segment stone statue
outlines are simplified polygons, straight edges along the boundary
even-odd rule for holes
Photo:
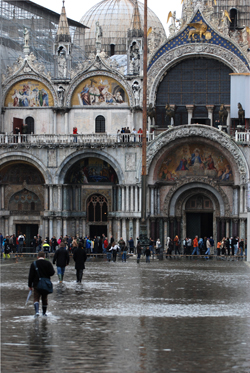
[[[57,92],[60,105],[62,107],[64,103],[64,97],[65,89],[61,86],[59,86]]]
[[[170,122],[169,124],[172,125],[174,125],[175,117],[175,112],[170,106],[168,102],[165,107],[166,112],[165,113],[165,120],[167,123]]]
[[[29,45],[29,31],[25,26],[23,34],[24,36],[24,42],[23,51],[26,56],[29,55],[30,50]]]
[[[133,75],[139,75],[140,71],[140,56],[139,49],[137,43],[134,42],[130,49],[130,73]]]
[[[101,49],[103,50],[99,53],[99,57],[104,58],[108,58],[108,56],[104,49]]]
[[[238,105],[238,113],[239,125],[241,126],[245,126],[245,110],[243,109],[241,104],[239,102]]]
[[[62,49],[59,53],[58,60],[58,77],[62,78],[66,78],[67,72],[67,64],[65,56],[65,53]]]
[[[24,35],[24,45],[25,47],[29,47],[29,30],[26,28],[25,28],[23,33]]]
[[[227,123],[228,112],[224,105],[223,104],[220,106],[219,115],[220,125],[225,126]]]
[[[136,81],[135,81],[132,86],[132,89],[134,94],[135,102],[135,106],[140,106],[140,92],[141,88],[139,83]]]
[[[171,25],[169,27],[169,34],[170,38],[172,36],[176,33],[177,29],[176,22],[176,11],[174,11],[171,18]]]
[[[155,125],[156,115],[156,110],[152,103],[150,103],[148,108],[147,109],[147,115],[150,119],[151,120],[151,124],[152,126]]]
[[[101,52],[101,43],[102,33],[102,29],[100,25],[99,26],[99,22],[96,22],[96,29],[95,33],[96,41],[96,52],[97,54]]]

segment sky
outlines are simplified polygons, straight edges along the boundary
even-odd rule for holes
[[[170,24],[170,21],[167,25],[167,19],[169,11],[175,11],[176,9],[178,19],[181,15],[181,10],[182,6],[181,4],[181,0],[148,0],[148,6],[158,17],[162,23],[167,32]],[[67,17],[77,21],[81,20],[80,19],[91,7],[100,2],[100,0],[85,1],[75,0],[65,0],[65,4]],[[31,0],[34,2],[58,13],[61,13],[62,0]],[[142,0],[139,1],[143,2]]]

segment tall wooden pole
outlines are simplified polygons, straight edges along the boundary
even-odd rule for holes
[[[141,185],[142,189],[141,212],[140,238],[142,245],[146,245],[147,230],[146,221],[146,188],[147,184],[146,175],[146,142],[147,120],[147,0],[144,0],[144,28],[143,61],[143,123],[142,146],[142,166]]]

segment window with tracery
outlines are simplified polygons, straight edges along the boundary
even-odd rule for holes
[[[87,217],[88,221],[95,222],[106,222],[107,220],[108,208],[107,204],[107,200],[104,196],[97,194],[90,196],[87,203]]]

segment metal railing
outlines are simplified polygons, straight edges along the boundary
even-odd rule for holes
[[[73,143],[85,144],[89,143],[98,144],[103,144],[133,142],[142,142],[142,134],[89,134],[65,135],[43,134],[20,134],[16,135],[7,133],[5,134],[0,134],[0,144],[64,144]],[[154,140],[154,133],[149,133],[151,134],[147,134],[147,141],[151,141]]]

